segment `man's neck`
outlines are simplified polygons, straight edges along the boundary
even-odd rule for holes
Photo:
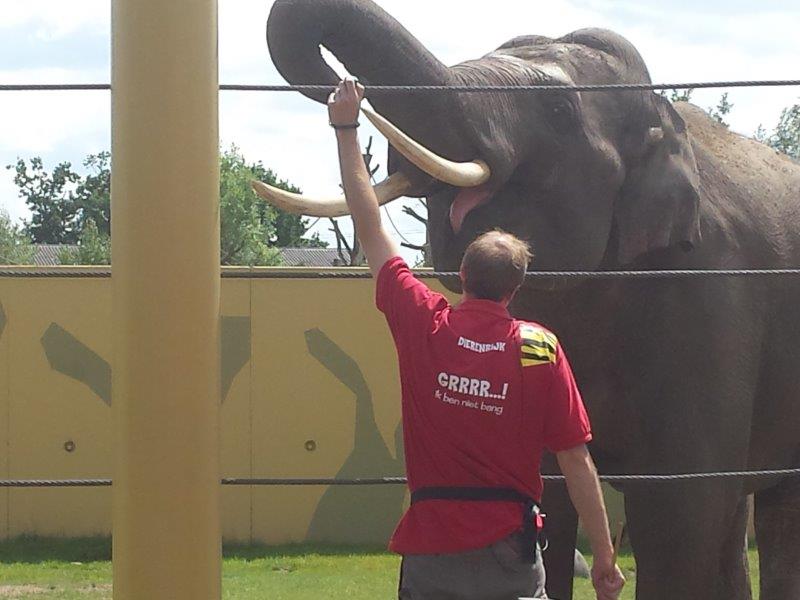
[[[464,302],[472,300],[482,300],[467,292],[464,292],[462,295],[461,301]],[[511,299],[502,299],[499,301],[490,300],[482,299],[486,301],[493,302],[498,304],[507,309]]]

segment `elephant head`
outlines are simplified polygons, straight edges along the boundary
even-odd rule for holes
[[[367,86],[369,101],[383,117],[373,117],[390,140],[389,179],[377,187],[381,202],[400,195],[427,196],[434,265],[439,270],[457,270],[465,247],[481,232],[499,227],[533,243],[536,269],[590,269],[630,264],[651,251],[674,246],[689,249],[699,238],[699,188],[697,168],[685,123],[668,101],[656,93],[639,91],[579,92],[567,90],[418,94],[369,94],[369,85],[548,85],[646,83],[651,80],[641,56],[627,40],[607,30],[583,29],[557,39],[534,36],[518,37],[483,57],[446,68],[391,16],[368,0],[276,0],[269,19],[267,34],[272,59],[283,76],[292,84],[335,84],[338,78],[319,53],[322,44]],[[285,208],[323,217],[346,210],[342,201],[282,196],[278,201]],[[276,200],[271,191],[259,186],[264,195]],[[314,100],[325,101],[323,95],[309,94]]]

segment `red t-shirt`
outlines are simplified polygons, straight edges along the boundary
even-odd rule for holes
[[[385,315],[397,347],[402,391],[402,416],[408,484],[411,492],[423,487],[510,487],[539,501],[541,497],[540,459],[544,448],[556,453],[590,441],[590,425],[567,360],[555,336],[539,324],[515,320],[500,303],[484,300],[466,300],[455,306],[414,277],[404,260],[395,256],[383,266],[377,281],[377,306]],[[522,504],[510,502],[427,500],[413,504],[401,520],[391,540],[389,549],[402,554],[454,553],[487,546],[517,530],[522,522]]]

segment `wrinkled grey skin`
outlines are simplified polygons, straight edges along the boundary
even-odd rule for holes
[[[781,268],[800,266],[800,166],[763,146],[728,132],[690,104],[673,105],[651,92],[396,95],[371,95],[373,106],[418,140],[453,160],[483,159],[492,167],[491,201],[470,212],[456,235],[447,214],[457,190],[435,182],[392,153],[389,166],[414,178],[417,194],[428,198],[435,268],[456,271],[464,248],[480,232],[499,226],[533,242],[537,270]],[[800,307],[800,286],[795,278],[718,278],[529,282],[511,307],[516,315],[545,323],[558,334],[570,357],[592,419],[595,436],[591,449],[601,471],[612,473],[656,473],[800,467]],[[358,78],[368,84],[525,84],[545,82],[551,66],[561,66],[566,76],[556,82],[582,84],[650,81],[643,59],[629,42],[608,30],[581,30],[555,40],[533,36],[514,39],[481,59],[446,68],[385,12],[367,0],[277,0],[269,20],[268,38],[272,59],[291,83],[334,84],[337,78],[319,57],[319,43],[326,45]],[[626,485],[624,489],[630,536],[637,560],[637,599],[741,600],[750,598],[744,546],[747,493],[756,493],[756,524],[760,555],[762,600],[800,599],[800,483],[782,477],[756,480],[724,479]],[[570,599],[576,519],[562,486],[548,484],[545,499],[551,542],[547,560],[550,596]],[[663,139],[649,134],[651,128],[661,128]]]

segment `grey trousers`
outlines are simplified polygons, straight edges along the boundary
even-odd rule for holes
[[[541,554],[538,548],[535,564],[521,560],[521,533],[514,534],[488,547],[457,554],[423,555],[404,555],[402,562],[398,596],[399,600],[516,600],[520,598],[546,599],[545,586],[545,574]]]

